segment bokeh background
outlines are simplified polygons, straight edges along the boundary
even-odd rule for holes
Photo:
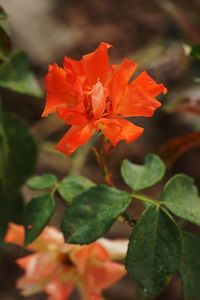
[[[108,1],[78,0],[69,1],[63,0],[0,0],[0,4],[5,9],[9,16],[9,22],[13,36],[13,49],[24,49],[29,55],[32,68],[38,79],[40,85],[44,90],[44,77],[50,64],[56,62],[61,65],[65,55],[79,60],[83,54],[93,51],[101,40],[113,44],[114,48],[110,50],[111,63],[120,63],[124,57],[137,61],[138,67],[137,74],[144,70],[148,71],[157,82],[163,82],[169,90],[168,95],[162,98],[163,102],[163,108],[159,109],[153,118],[138,118],[133,122],[146,128],[144,135],[136,141],[128,145],[122,142],[112,153],[109,157],[109,166],[114,174],[114,180],[119,187],[125,188],[121,179],[119,171],[121,161],[125,156],[137,163],[142,163],[145,155],[150,152],[162,154],[163,144],[173,138],[184,135],[200,128],[199,116],[200,102],[200,84],[194,81],[194,76],[200,74],[200,70],[193,64],[193,60],[186,55],[190,46],[200,43],[200,0],[112,0]],[[39,154],[38,165],[36,173],[53,172],[60,178],[72,171],[79,171],[84,175],[99,183],[103,182],[103,178],[97,166],[94,155],[90,149],[91,144],[85,146],[70,159],[52,150],[54,145],[66,131],[66,126],[53,115],[41,120],[41,114],[46,99],[37,99],[27,96],[17,94],[7,90],[2,90],[4,108],[18,114],[26,120],[39,144]],[[0,280],[0,300],[19,300],[24,299],[15,288],[15,280],[23,273],[14,263],[14,259],[20,255],[20,249],[11,249],[9,254],[1,255]],[[198,162],[200,150],[197,146],[184,153],[169,169],[167,177],[177,172],[183,172],[195,178],[196,185],[200,186],[200,179]],[[109,289],[105,294],[106,299],[125,300],[139,300],[135,284],[128,277]],[[155,299],[166,299],[178,300],[182,299],[179,280],[175,277],[166,292]],[[128,237],[131,231],[127,224],[116,223],[108,234],[110,238]],[[163,182],[147,191],[150,196],[158,198]],[[137,217],[141,210],[140,204],[136,203],[130,209],[132,214]],[[63,209],[62,205],[58,210],[52,222],[56,226]],[[41,300],[47,297],[42,294],[26,298],[30,300]],[[24,186],[23,191],[27,200],[31,197],[30,191]],[[195,109],[182,109],[185,104]],[[98,143],[98,139],[94,139],[92,143]],[[77,299],[75,294],[72,299]]]

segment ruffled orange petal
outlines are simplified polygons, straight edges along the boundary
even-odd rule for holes
[[[88,121],[87,115],[76,110],[63,108],[57,108],[56,112],[59,118],[63,120],[69,125],[80,125],[80,126],[85,124],[89,122]]]
[[[25,231],[23,226],[22,225],[18,225],[13,223],[9,223],[8,229],[6,235],[4,239],[5,242],[8,243],[14,244],[19,246],[23,246],[24,242]]]
[[[135,125],[128,121],[119,117],[116,117],[111,119],[107,118],[103,118],[99,119],[99,123],[98,124],[99,128],[103,131],[104,135],[109,139],[114,146],[116,146],[119,141],[124,140],[128,143],[132,142],[136,139],[143,133],[144,129]]]
[[[80,146],[84,144],[88,141],[95,131],[95,129],[89,124],[85,126],[77,126],[73,125],[68,131],[65,135],[59,142],[56,146],[55,149],[59,150],[60,151],[66,155],[70,155],[72,153]]]
[[[66,77],[67,75],[65,70],[61,68],[59,68],[57,64],[53,64],[55,65],[49,67],[49,71],[47,75],[46,76],[46,81],[45,79],[46,84],[47,96],[45,109],[44,110],[42,116],[46,116],[51,113],[55,111],[57,107],[64,106],[70,108],[75,107],[79,102],[77,95],[73,94],[72,93],[70,81],[67,81]]]
[[[114,112],[116,107],[118,106],[119,102],[121,99],[122,94],[123,94],[125,89],[137,66],[136,62],[132,61],[129,60],[125,58],[122,63],[122,64],[118,70],[114,71],[113,70],[113,75],[111,80],[109,84],[109,88],[110,92],[109,97],[112,103],[112,111]]]
[[[48,299],[46,300],[67,300],[68,298],[71,294],[75,286],[75,285],[74,281],[65,281],[63,282],[59,280],[53,280],[47,284],[44,291],[49,295]]]
[[[57,267],[56,261],[57,255],[57,254],[52,251],[48,251],[50,252],[40,252],[29,255],[16,260],[16,262],[21,268],[25,270],[25,277],[31,281],[33,282],[40,281],[44,279],[52,273]]]
[[[131,84],[137,85],[144,89],[144,91],[145,91],[150,94],[150,95],[154,97],[162,93],[162,91],[165,95],[167,92],[167,90],[163,84],[158,84],[150,77],[146,71],[145,71],[141,73]]]
[[[20,293],[21,295],[26,296],[30,296],[43,291],[45,286],[45,280],[41,281],[39,281],[35,282],[31,280],[25,276],[23,276],[19,278],[16,283],[16,287],[21,290]]]
[[[72,254],[72,260],[76,266],[79,272],[82,276],[82,284],[78,285],[80,289],[82,296],[84,300],[100,300],[104,298],[101,295],[101,291],[110,285],[118,280],[125,275],[125,268],[120,264],[110,262],[110,256],[108,252],[97,242],[91,244],[86,246],[82,246],[78,251]]]
[[[81,61],[75,60],[68,57],[65,57],[64,60],[63,66],[65,71],[69,73],[74,76],[73,78],[75,79],[75,73],[76,75],[77,76],[85,76],[84,70]]]
[[[72,252],[70,256],[71,260],[74,264],[78,270],[80,274],[83,274],[85,270],[86,266],[88,262],[89,254],[89,248],[86,244],[85,246],[82,246],[78,251]]]
[[[115,111],[115,113],[124,116],[144,116],[148,117],[152,116],[155,110],[156,109],[161,106],[161,103],[154,98],[162,92],[166,93],[167,90],[165,88],[162,84],[158,84],[144,71],[137,79],[127,86]]]
[[[98,240],[98,244],[99,242],[109,254],[113,261],[114,260],[123,260],[125,257],[127,252],[128,246],[128,239],[119,239],[111,240],[103,237]]]
[[[93,85],[99,80],[102,84],[104,84],[108,81],[110,72],[110,68],[108,58],[108,49],[113,46],[109,44],[102,42],[101,42],[97,49],[93,52],[83,56],[82,61],[83,66],[87,77],[90,84]]]
[[[88,289],[88,294],[93,290],[98,291],[100,292],[119,280],[124,276],[125,276],[126,272],[124,266],[124,265],[117,263],[109,261],[102,263],[102,265],[97,263],[92,263],[88,266],[87,271],[87,272],[84,277],[85,280],[84,280],[87,291]]]
[[[73,262],[76,266],[80,273],[81,274],[83,274],[84,273],[86,269],[88,264],[90,263],[90,259],[97,261],[107,261],[110,257],[107,251],[97,242],[91,244],[83,246],[77,251],[71,254],[71,258]]]
[[[66,71],[67,77],[66,75],[67,81],[69,81],[71,83],[71,87],[70,88],[72,93],[81,99],[83,99],[84,95],[83,94],[83,90],[88,86],[88,82],[85,74],[83,66],[81,61],[75,60],[68,57],[65,57],[63,66],[65,71]]]
[[[51,226],[47,226],[49,227],[45,227],[45,228],[36,240],[27,246],[25,247],[28,249],[34,251],[43,251],[47,250],[50,245],[56,245],[60,248],[64,243],[64,239],[62,233],[55,228]],[[24,242],[25,231],[23,226],[12,223],[9,223],[9,225],[7,233],[4,240],[7,243],[15,244],[16,245],[23,246]]]
[[[50,226],[48,226],[44,228],[44,229],[37,239],[26,247],[27,248],[31,250],[38,251],[46,251],[53,246],[55,249],[56,245],[58,249],[62,249],[61,248],[64,244],[64,239],[63,235],[59,230],[54,227]]]

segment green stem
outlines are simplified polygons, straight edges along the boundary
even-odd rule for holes
[[[155,200],[148,197],[144,195],[134,193],[133,192],[132,197],[142,201],[150,203],[157,206],[161,205],[161,202]]]
[[[53,197],[57,190],[60,184],[61,183],[56,183],[52,189],[50,195]]]
[[[133,217],[129,215],[125,212],[123,213],[122,213],[120,217],[124,219],[124,221],[125,221],[132,227],[134,227],[137,222],[137,220],[133,218]]]
[[[51,197],[54,197],[55,193],[57,192],[58,200],[59,198],[60,203],[62,203],[62,204],[66,209],[67,205],[67,201],[66,203],[62,197],[61,197],[57,191],[58,187],[60,186],[60,183],[59,182],[55,184],[50,193]]]

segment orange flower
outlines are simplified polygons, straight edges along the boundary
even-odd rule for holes
[[[51,113],[56,112],[59,118],[63,119],[68,125],[72,125],[70,129],[57,145],[56,149],[69,156],[76,148],[86,143],[95,132],[101,130],[106,137],[107,137],[115,147],[120,140],[124,140],[129,143],[136,139],[143,133],[143,129],[120,117],[141,116],[149,117],[153,115],[154,110],[162,104],[154,98],[162,92],[168,92],[162,84],[158,84],[145,72],[141,73],[132,83],[128,83],[134,72],[137,66],[136,62],[124,59],[121,66],[115,65],[109,65],[108,56],[108,49],[112,46],[102,41],[94,52],[83,56],[79,62],[65,56],[63,69],[56,64],[49,67],[49,71],[46,77],[46,82],[47,96],[46,105],[42,116],[46,116]]]
[[[120,279],[125,275],[125,269],[123,265],[111,261],[111,258],[118,259],[124,257],[127,249],[127,241],[110,241],[106,239],[101,239],[97,242],[85,246],[73,245],[64,243],[63,235],[56,228],[48,226],[33,243],[26,247],[30,250],[37,252],[21,258],[16,261],[19,266],[25,270],[25,275],[18,279],[17,286],[22,291],[22,295],[27,296],[43,291],[49,295],[48,300],[66,300],[77,286],[83,300],[99,300],[103,299],[100,292]],[[11,243],[23,246],[24,230],[22,226],[11,223],[5,239],[6,243]]]

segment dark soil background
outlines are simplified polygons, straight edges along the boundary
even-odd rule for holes
[[[121,160],[126,157],[137,163],[142,163],[145,155],[150,152],[159,153],[162,144],[171,138],[183,135],[198,127],[200,123],[198,117],[189,113],[174,112],[173,105],[186,98],[198,102],[200,98],[200,85],[193,82],[194,71],[191,60],[184,53],[185,46],[200,43],[200,0],[124,0],[102,0],[96,1],[88,0],[84,1],[80,0],[67,1],[63,0],[0,0],[0,4],[7,11],[13,35],[13,47],[25,50],[30,57],[32,68],[35,73],[42,88],[44,88],[44,78],[49,64],[57,62],[61,65],[64,56],[80,59],[83,54],[93,51],[101,40],[115,45],[110,54],[112,63],[120,63],[124,57],[135,60],[139,63],[138,73],[145,69],[159,82],[163,82],[169,90],[168,96],[163,98],[165,106],[158,110],[153,118],[137,118],[135,123],[145,127],[145,134],[136,141],[128,145],[122,142],[110,155],[108,160],[110,168],[114,174],[114,179],[117,185],[125,188],[119,174]],[[102,175],[98,168],[93,154],[87,145],[80,150],[71,160],[56,152],[52,151],[52,145],[57,142],[67,129],[62,122],[53,115],[45,119],[41,119],[41,114],[46,99],[37,99],[2,90],[4,107],[8,110],[15,112],[27,121],[40,146],[37,174],[45,172],[53,172],[60,178],[72,171],[78,171],[97,182],[103,182]],[[0,300],[19,300],[24,299],[15,288],[15,280],[23,273],[14,263],[14,259],[20,255],[20,250],[13,248],[6,254],[1,255],[0,280]],[[179,158],[172,169],[168,173],[167,177],[177,172],[183,172],[195,178],[196,185],[200,185],[199,165],[198,165],[200,150],[197,146]],[[136,285],[128,277],[109,289],[105,294],[106,299],[125,300],[138,300]],[[175,277],[165,292],[155,299],[159,300],[182,300],[179,279]],[[131,231],[127,224],[116,223],[108,234],[110,238],[128,237]],[[150,196],[158,198],[163,182],[147,191]],[[141,207],[137,202],[129,209],[136,217],[141,211]],[[63,207],[61,205],[52,222],[57,227]],[[36,295],[26,299],[33,300],[47,299],[44,295]],[[23,190],[27,200],[32,196],[25,186]],[[95,138],[93,143],[99,143]],[[77,299],[75,294],[71,299]]]

